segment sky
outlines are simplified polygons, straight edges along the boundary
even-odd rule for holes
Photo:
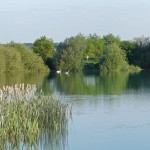
[[[119,37],[123,40],[131,40],[135,37],[143,36],[150,36],[150,0],[0,0],[0,43],[6,43],[12,41],[24,43],[30,42],[34,42],[38,38],[44,35],[48,38],[54,39],[54,42],[58,42],[62,41],[66,38],[77,35],[79,33],[81,33],[87,36],[87,35],[95,33],[101,36],[111,33]]]

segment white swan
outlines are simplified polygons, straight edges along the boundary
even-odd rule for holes
[[[59,74],[61,73],[61,69],[59,70],[55,71]]]
[[[64,73],[67,75],[69,75],[69,70]]]

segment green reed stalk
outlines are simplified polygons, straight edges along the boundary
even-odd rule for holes
[[[40,96],[36,95],[30,99],[20,98],[22,99],[5,100],[1,100],[0,103],[0,143],[4,143],[5,144],[0,144],[2,146],[6,146],[6,142],[7,142],[13,147],[18,147],[18,144],[20,141],[31,144],[35,142],[39,137],[41,131],[44,130],[49,130],[57,132],[59,132],[67,127],[68,115],[71,111],[68,105],[61,103],[61,101],[51,96]]]

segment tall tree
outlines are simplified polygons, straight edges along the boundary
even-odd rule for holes
[[[78,36],[67,38],[64,42],[60,43],[60,44],[58,48],[57,54],[55,55],[55,59],[56,65],[58,69],[67,70],[81,70],[82,68],[82,66],[83,54],[86,48],[86,41],[84,36],[80,34],[76,35]]]
[[[51,57],[52,57],[52,56],[54,53],[54,45],[53,40],[49,39],[46,38],[46,36],[42,36],[42,37],[36,40],[33,45],[33,51],[41,56],[45,63],[46,63],[47,60]]]
[[[104,42],[106,46],[110,44],[114,44],[114,43],[118,45],[120,45],[120,41],[121,41],[119,37],[117,36],[112,35],[114,34],[106,34],[108,35],[104,35],[103,38]]]
[[[104,50],[103,55],[100,61],[100,66],[101,70],[112,71],[118,70],[122,70],[128,68],[128,64],[126,60],[126,56],[125,53],[121,48],[120,50],[120,47],[114,43],[114,44],[107,45],[105,49]]]
[[[136,47],[136,43],[133,41],[121,41],[120,48],[121,46],[121,50],[122,49],[125,51],[128,63],[131,64],[133,63],[134,58],[133,53],[134,55],[134,51]]]
[[[134,49],[132,63],[135,65],[137,65],[144,69],[150,68],[150,37],[142,37],[144,36],[140,37],[134,39],[136,44],[135,51]]]
[[[104,43],[103,39],[99,36],[95,34],[91,35],[91,33],[87,38],[87,47],[85,53],[84,52],[85,57],[88,56],[88,58],[93,59],[94,62],[97,63],[98,63],[100,57],[103,49],[104,47]]]

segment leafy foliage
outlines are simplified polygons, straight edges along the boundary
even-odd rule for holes
[[[150,68],[150,37],[140,37],[135,39],[136,46],[134,50],[132,56],[133,54],[133,59],[131,60],[132,64],[139,66],[142,68]]]
[[[123,49],[125,51],[127,59],[129,64],[132,64],[132,62],[134,58],[133,53],[136,47],[136,43],[132,41],[121,41],[120,45],[121,49]]]
[[[16,72],[20,71],[35,72],[43,72],[48,71],[48,69],[44,64],[43,60],[38,56],[32,52],[32,50],[28,47],[22,44],[10,43],[6,45],[1,45],[0,48],[0,58],[1,56],[0,62],[1,60],[0,72]]]
[[[53,55],[54,51],[54,45],[53,41],[46,38],[46,36],[42,36],[42,37],[36,40],[33,45],[33,51],[41,56],[44,62],[46,62],[48,58],[49,58]]]
[[[1,56],[0,61],[1,63],[0,68],[0,72],[11,72],[18,71],[22,71],[23,67],[22,68],[21,58],[20,54],[13,48],[9,47],[11,48],[6,47],[1,45],[0,48],[0,58]]]
[[[104,42],[102,38],[95,34],[91,35],[89,35],[86,42],[87,42],[87,47],[84,53],[85,57],[88,57],[89,61],[91,59],[93,59],[93,63],[98,63],[99,61],[99,59],[103,50],[104,46]]]
[[[128,62],[126,61],[126,57],[124,51],[121,49],[120,48],[118,45],[114,44],[110,44],[109,46],[108,44],[104,50],[103,55],[100,61],[100,69],[103,70],[110,71],[119,70],[123,70],[123,69],[128,67]]]
[[[10,43],[4,46],[0,45],[0,61],[1,65],[0,68],[1,72],[9,71],[13,70],[36,71],[43,71],[48,69],[44,65],[44,63],[50,68],[54,70],[57,69],[76,71],[84,69],[99,69],[99,64],[101,70],[103,69],[108,71],[113,70],[129,70],[127,71],[135,70],[139,70],[139,68],[150,68],[150,37],[139,37],[131,41],[122,41],[119,37],[112,34],[108,34],[101,37],[96,34],[91,34],[87,37],[79,33],[78,35],[67,38],[62,42],[55,47],[53,41],[48,39],[44,36],[36,40],[33,45],[33,51],[27,47],[21,44]],[[140,66],[136,68],[135,66]]]
[[[135,65],[139,65],[136,61],[135,57],[139,58],[138,57],[136,51],[136,42],[128,41],[121,41],[121,39],[117,36],[112,35],[114,34],[109,34],[102,37],[99,36],[95,34],[91,35],[91,34],[87,37],[86,37],[81,34],[77,35],[78,36],[67,38],[64,42],[60,43],[60,44],[55,55],[53,60],[54,60],[57,69],[68,70],[80,70],[84,68],[87,69],[93,69],[91,68],[97,69],[100,64],[100,70],[108,70],[106,71],[115,70],[129,70],[127,71],[134,70],[139,70],[139,68],[134,66]],[[148,58],[150,57],[147,54]],[[131,65],[133,66],[129,66],[129,64]]]
[[[0,72],[5,72],[6,68],[6,59],[4,53],[4,47],[0,45]]]
[[[108,34],[103,36],[104,43],[106,46],[114,43],[118,45],[120,45],[121,40],[120,39],[118,36],[114,36],[113,34]]]
[[[63,70],[73,70],[71,71],[77,70],[81,70],[82,68],[82,61],[84,57],[83,54],[86,48],[86,44],[85,37],[82,35],[81,34],[77,35],[77,36],[66,39],[64,42],[59,45],[58,50],[55,56],[55,60],[57,68],[59,69],[61,68]]]
[[[5,52],[4,55],[5,53],[6,65],[6,72],[18,71],[22,71],[23,69],[21,60],[21,56],[18,51],[17,52],[14,48],[10,47],[11,48],[6,48]]]

